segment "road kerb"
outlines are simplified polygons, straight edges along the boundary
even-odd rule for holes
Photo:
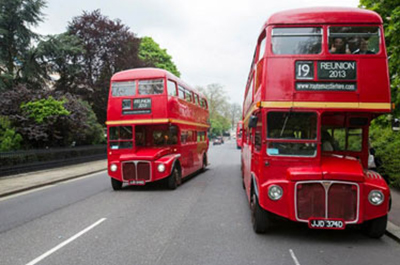
[[[396,225],[389,221],[388,222],[386,231],[386,235],[387,235],[396,241],[400,243],[400,227]]]
[[[19,193],[38,188],[54,184],[62,182],[69,180],[86,176],[92,174],[108,170],[103,168],[104,169],[99,170],[95,170],[90,172],[87,172],[77,175],[64,178],[41,183],[37,184],[33,184],[33,185],[4,192],[0,194],[0,198],[1,198]]]

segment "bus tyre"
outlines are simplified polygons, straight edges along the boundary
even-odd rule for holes
[[[204,153],[203,157],[202,168],[201,170],[204,171],[205,171],[205,170],[207,166],[207,157]]]
[[[181,176],[180,171],[176,168],[178,167],[174,167],[171,174],[167,179],[167,188],[171,190],[175,190],[181,183]]]
[[[121,190],[122,188],[123,183],[122,182],[117,180],[113,178],[111,178],[111,182],[113,190],[118,191],[116,190]]]
[[[242,186],[244,190],[245,188],[244,173],[243,170],[243,162],[241,162],[241,172]]]
[[[257,197],[255,193],[253,192],[251,200],[251,218],[253,229],[255,233],[260,234],[267,232],[268,229],[270,225],[270,219],[267,211],[266,211],[259,205]]]
[[[364,231],[366,234],[367,235],[372,238],[379,238],[383,236],[386,230],[387,222],[387,215],[380,217],[366,222],[364,227]]]

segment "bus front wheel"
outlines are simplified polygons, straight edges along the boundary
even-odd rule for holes
[[[181,174],[177,167],[174,167],[171,174],[167,179],[167,188],[171,190],[175,190],[181,183]]]
[[[111,182],[113,190],[118,191],[116,190],[121,190],[122,188],[123,183],[122,182],[117,180],[113,178],[111,178]]]
[[[367,236],[374,238],[379,238],[383,236],[386,230],[387,224],[387,215],[380,217],[366,222],[364,226],[364,231]]]
[[[251,218],[253,229],[255,233],[260,234],[267,232],[267,231],[270,226],[270,218],[268,212],[266,211],[259,205],[257,197],[255,193],[253,192],[250,205],[251,207]]]

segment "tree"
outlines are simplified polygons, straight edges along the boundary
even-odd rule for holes
[[[55,74],[59,74],[59,80],[52,80],[52,81],[56,90],[61,91],[78,94],[83,87],[78,85],[83,78],[82,74],[84,49],[79,38],[73,35],[66,33],[46,36],[44,40],[40,41],[37,47],[37,60],[46,66],[47,75]]]
[[[110,79],[113,74],[119,71],[144,66],[138,56],[138,52],[140,40],[131,32],[128,27],[122,24],[120,20],[111,20],[107,17],[101,14],[99,9],[92,12],[85,12],[80,16],[73,18],[68,27],[68,34],[73,35],[79,38],[85,51],[82,55],[82,77],[79,84],[81,88],[80,92],[89,103],[95,112],[98,118],[100,123],[104,123],[106,119],[106,107],[108,99],[108,91]]]
[[[241,106],[237,103],[232,103],[234,104],[231,104],[230,112],[231,128],[236,128],[236,125],[238,121],[242,119],[242,110]]]
[[[228,97],[226,92],[223,87],[219,84],[213,83],[215,84],[211,84],[207,85],[206,89],[199,87],[197,88],[200,92],[204,94],[208,101],[209,110],[210,114],[210,119],[216,118],[219,115],[227,117],[229,117],[228,112],[229,114],[229,106]]]
[[[139,58],[143,61],[149,66],[154,66],[158,68],[164,69],[172,73],[178,77],[180,77],[180,73],[177,69],[176,65],[172,62],[172,57],[168,54],[166,49],[161,49],[159,45],[150,37],[142,37],[139,48]]]
[[[30,29],[31,26],[35,26],[42,21],[43,14],[41,10],[45,5],[45,0],[2,0],[0,3],[0,90],[11,89],[18,83],[29,82],[36,84],[43,81],[45,77],[39,66],[34,58],[36,54],[35,50],[32,46],[32,40],[37,40],[39,36]]]
[[[219,84],[214,83],[214,84],[207,85],[206,89],[199,87],[196,88],[207,98],[210,116],[211,128],[211,133],[213,134],[220,135],[231,128],[232,112],[231,114],[232,108],[228,101],[228,97],[226,92],[223,87]]]
[[[391,81],[391,89],[392,101],[396,103],[396,107],[400,105],[400,35],[400,6],[398,0],[360,0],[360,7],[369,9],[379,13],[383,20],[385,33],[385,39],[389,61],[389,69]],[[394,112],[395,116],[400,116],[400,108],[397,108]]]

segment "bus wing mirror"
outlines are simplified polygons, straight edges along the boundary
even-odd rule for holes
[[[257,125],[258,121],[258,117],[253,115],[251,115],[249,120],[248,127],[251,128],[255,128]]]
[[[393,118],[392,125],[392,130],[395,131],[400,131],[400,119],[396,118],[394,120]]]

